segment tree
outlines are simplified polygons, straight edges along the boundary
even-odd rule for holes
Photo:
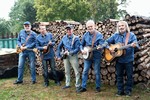
[[[11,22],[10,24],[10,22],[5,20],[6,19],[0,19],[0,30],[1,30],[0,34],[3,34],[10,33]]]
[[[63,20],[69,20],[82,21],[86,20],[89,16],[90,18],[90,11],[89,13],[90,7],[89,1],[88,3],[87,0],[34,0],[35,4],[34,8],[35,7],[37,11],[37,20],[42,21],[46,21]]]
[[[18,32],[22,27],[24,21],[30,21],[32,23],[36,21],[36,11],[34,7],[33,8],[34,4],[34,0],[19,0],[16,2],[15,3],[14,7],[12,7],[10,14],[9,12],[10,19],[13,25],[11,29],[12,32]]]

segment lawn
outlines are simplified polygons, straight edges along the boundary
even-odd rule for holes
[[[41,76],[37,76],[37,83],[33,85],[30,81],[30,77],[29,75],[25,75],[24,79],[24,83],[20,85],[14,85],[13,83],[16,78],[4,79],[0,79],[0,100],[150,100],[150,91],[146,89],[142,89],[136,86],[134,86],[132,96],[130,97],[123,96],[119,97],[116,97],[115,94],[117,90],[116,91],[116,86],[102,85],[100,93],[95,93],[95,84],[93,83],[88,83],[87,86],[87,92],[81,93],[76,93],[75,90],[74,81],[72,81],[71,86],[72,87],[66,90],[63,90],[62,87],[63,86],[65,85],[64,81],[62,82],[62,86],[58,86],[55,85],[53,80],[50,80],[50,86],[46,88],[46,87],[43,86],[43,77]]]

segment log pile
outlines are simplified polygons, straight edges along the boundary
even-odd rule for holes
[[[150,39],[150,19],[144,17],[136,16],[131,16],[128,14],[127,13],[124,20],[128,22],[131,32],[135,33],[137,37],[138,40],[143,40],[145,43],[141,44],[138,45],[140,45],[140,49],[139,50],[135,52],[134,71],[134,72],[133,79],[134,77],[134,82],[138,83],[139,82],[148,81],[150,78],[150,42],[148,39]],[[113,61],[110,63],[106,62],[104,58],[102,58],[101,67],[101,79],[102,83],[113,85],[115,85],[116,80],[115,61]],[[69,23],[65,22],[61,21],[62,22],[48,22],[44,23],[44,22],[39,23],[35,23],[38,24],[34,26],[45,25],[47,26],[48,31],[52,32],[55,38],[56,42],[54,49],[56,52],[56,48],[61,39],[65,34],[65,26]],[[116,30],[116,25],[118,21],[119,20],[113,19],[108,19],[102,22],[97,22],[96,25],[96,29],[102,33],[104,37],[104,39],[106,39],[112,35]],[[78,35],[80,38],[81,39],[83,35],[86,30],[85,23],[70,23],[74,25],[74,34]],[[88,81],[93,82],[95,81],[95,76],[93,68],[93,64],[90,69],[88,78],[89,77]],[[80,52],[78,56],[79,60],[79,66],[80,74],[82,75],[83,68],[84,62],[83,64],[83,59],[81,54]],[[59,69],[64,70],[64,66],[62,61],[56,61],[56,65],[57,69]],[[40,68],[37,63],[37,73],[41,75],[41,73],[42,73]],[[71,69],[71,75],[74,79],[75,75],[73,69]],[[38,30],[38,27],[35,27],[36,31]],[[144,41],[145,39],[146,37],[148,41]]]

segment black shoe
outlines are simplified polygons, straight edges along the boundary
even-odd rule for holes
[[[44,87],[48,87],[49,85],[49,83],[44,83]]]
[[[131,96],[131,92],[125,92],[126,97],[130,97]]]
[[[122,91],[118,91],[116,94],[116,96],[120,96],[124,95],[124,92]]]
[[[36,82],[37,81],[32,81],[32,84],[35,84]]]
[[[78,87],[76,87],[76,92],[77,92],[83,87],[80,86]]]
[[[84,92],[88,91],[85,89],[87,88],[82,88],[78,90],[77,93]]]
[[[100,88],[96,88],[96,93],[100,92],[101,91]]]
[[[22,84],[23,82],[24,81],[20,81],[16,80],[13,84]]]
[[[62,87],[62,89],[67,89],[71,87],[69,86],[66,86]]]
[[[61,83],[60,82],[56,82],[57,87],[58,86],[61,86]]]

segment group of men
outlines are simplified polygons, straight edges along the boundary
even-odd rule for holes
[[[127,48],[123,49],[126,53],[118,58],[116,62],[117,81],[117,85],[118,91],[116,95],[121,96],[121,95],[125,95],[130,96],[132,91],[133,79],[132,77],[133,73],[134,50],[135,47],[138,47],[136,35],[135,37],[134,33],[130,32],[127,22],[123,21],[119,21],[117,25],[117,31],[110,37],[106,40],[104,40],[103,35],[95,29],[95,23],[93,20],[89,20],[86,22],[86,26],[87,30],[84,34],[80,43],[80,38],[73,33],[74,28],[72,25],[68,25],[65,27],[66,31],[66,35],[64,35],[57,47],[56,55],[56,59],[60,61],[63,57],[63,61],[65,69],[65,79],[66,77],[65,86],[62,88],[65,89],[71,88],[70,79],[70,67],[74,67],[73,68],[75,75],[76,83],[75,81],[76,92],[79,92],[78,93],[87,91],[88,72],[92,64],[94,64],[94,70],[96,78],[95,82],[96,86],[95,88],[96,92],[100,92],[101,91],[101,87],[100,66],[102,55],[102,50],[105,48],[109,49],[112,53],[116,52],[116,48],[115,50],[111,48],[110,48],[109,44],[115,44],[120,43],[124,45],[126,45],[130,44],[131,46]],[[44,26],[40,26],[40,34],[37,36],[35,32],[31,31],[31,23],[27,21],[28,22],[24,22],[24,29],[19,32],[17,43],[18,45],[22,51],[19,55],[18,72],[18,77],[14,84],[19,84],[23,83],[23,75],[25,62],[27,57],[29,58],[30,62],[31,78],[32,84],[36,83],[35,61],[35,54],[32,49],[37,48],[40,52],[40,56],[42,60],[43,69],[44,85],[46,88],[49,84],[48,68],[48,64],[50,64],[51,69],[55,78],[55,83],[60,86],[61,84],[56,73],[55,66],[55,62],[54,55],[55,57],[55,52],[53,49],[54,44],[55,46],[55,41],[53,37],[52,33],[46,31],[46,27]],[[84,68],[82,74],[82,82],[80,83],[79,63],[78,62],[78,52],[80,52],[84,55],[85,53],[85,56],[88,52],[84,49],[85,47],[96,48],[95,50],[91,50],[92,55],[89,59],[84,59]],[[127,77],[126,84],[124,84],[124,71],[126,71]]]

